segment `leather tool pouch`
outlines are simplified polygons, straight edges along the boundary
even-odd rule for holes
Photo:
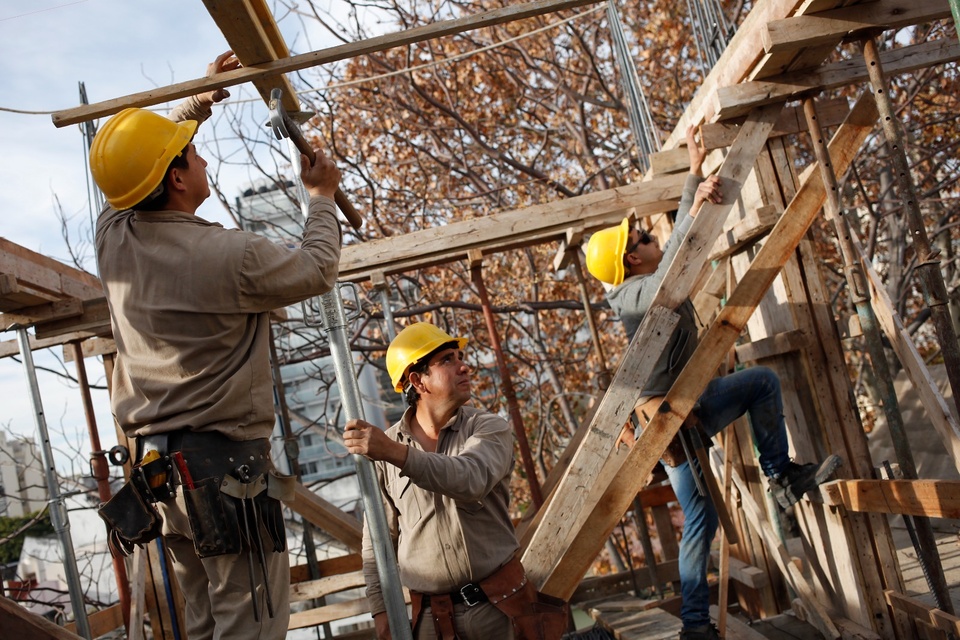
[[[558,640],[567,632],[569,625],[569,610],[566,602],[539,592],[526,576],[519,558],[515,557],[488,578],[479,583],[491,603],[512,620],[515,632],[516,640]]]
[[[130,555],[135,544],[143,545],[159,537],[161,533],[162,522],[159,512],[146,496],[147,489],[141,478],[129,480],[110,500],[100,505],[97,512],[107,525],[109,546],[112,554],[116,557],[124,557]]]
[[[660,459],[667,466],[674,468],[688,461],[678,432],[671,440]],[[662,397],[655,397],[636,408],[636,413],[643,428],[649,423],[662,400]],[[703,429],[702,425],[694,409],[689,413],[681,429],[697,429],[701,440],[707,447],[712,446],[712,441]]]
[[[198,557],[203,558],[227,554],[238,554],[242,549],[237,501],[222,494],[219,479],[214,476],[197,482],[192,490],[184,488],[184,499]]]

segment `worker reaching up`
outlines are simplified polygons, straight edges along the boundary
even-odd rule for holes
[[[347,422],[343,442],[350,452],[374,460],[392,540],[397,552],[400,580],[411,592],[414,638],[454,640],[529,639],[558,640],[567,629],[568,615],[564,603],[539,594],[525,575],[517,553],[519,546],[509,514],[509,482],[514,463],[514,435],[508,423],[497,415],[467,405],[471,398],[471,369],[464,359],[465,338],[453,337],[432,324],[419,322],[404,328],[389,345],[386,356],[387,369],[396,392],[403,393],[409,406],[399,422],[386,431],[358,419]],[[369,528],[363,525],[363,564],[368,597],[380,640],[391,639]]]
[[[292,486],[275,472],[268,441],[274,426],[273,386],[269,361],[270,311],[331,290],[337,278],[342,236],[332,199],[341,177],[338,168],[318,150],[314,165],[301,155],[302,180],[311,198],[300,248],[289,248],[248,232],[225,229],[194,214],[210,193],[203,161],[192,140],[199,124],[211,116],[211,106],[229,95],[221,89],[189,97],[166,118],[144,109],[126,109],[109,119],[95,136],[90,153],[91,170],[108,203],[97,220],[96,251],[118,353],[112,384],[112,410],[123,431],[137,442],[136,468],[131,481],[101,509],[115,552],[130,552],[134,543],[144,544],[162,531],[185,602],[186,632],[191,640],[285,638],[289,619],[289,566],[279,497],[288,497]],[[208,68],[209,75],[240,67],[232,52],[223,53]]]
[[[587,240],[586,257],[589,272],[610,287],[606,297],[632,339],[654,299],[668,269],[703,202],[722,202],[721,182],[716,175],[703,180],[701,171],[706,152],[697,145],[693,126],[686,133],[691,172],[686,181],[673,232],[662,250],[657,239],[640,228],[631,228],[628,217],[620,225],[596,232]],[[829,478],[841,462],[834,454],[821,463],[799,465],[789,459],[779,379],[771,369],[757,366],[712,379],[697,401],[692,414],[709,438],[743,415],[749,415],[762,470],[769,479],[771,489],[779,505],[786,510],[804,495]],[[682,640],[717,640],[717,629],[710,624],[707,567],[710,547],[718,525],[718,514],[708,495],[700,495],[690,463],[672,442],[662,460],[685,517],[679,562],[682,597]],[[676,310],[681,320],[642,390],[636,413],[644,427],[693,354],[698,342],[698,328],[693,304],[687,299]],[[622,438],[632,445],[634,435],[626,430]]]

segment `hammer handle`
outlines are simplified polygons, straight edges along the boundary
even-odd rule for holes
[[[337,188],[334,198],[336,204],[351,226],[355,229],[360,229],[363,223],[363,219],[350,202],[340,188]],[[298,150],[309,159],[311,165],[315,163],[316,159],[316,154],[304,138],[300,129],[295,123],[288,122],[286,127],[288,133]]]

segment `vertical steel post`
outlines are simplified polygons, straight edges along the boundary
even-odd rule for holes
[[[52,524],[60,542],[65,575],[79,635],[90,640],[92,636],[85,608],[83,593],[65,505],[59,487],[53,454],[39,390],[35,368],[26,327],[16,325],[16,330],[25,374],[27,379],[34,411],[34,416],[41,443],[41,451],[45,469],[45,475],[49,498],[48,502]]]
[[[854,247],[849,222],[839,207],[839,189],[823,134],[817,116],[814,100],[808,97],[803,102],[803,109],[825,189],[824,211],[828,220],[833,224],[841,252],[849,291],[856,308],[876,379],[881,386],[884,412],[898,460],[905,476],[911,479],[917,479],[916,467],[897,400],[896,392],[884,351],[879,327],[868,295],[865,275],[857,259],[857,253]],[[916,526],[922,549],[921,564],[930,567],[925,573],[928,583],[940,609],[952,614],[953,610],[929,518],[916,518]]]
[[[375,469],[371,460],[361,455],[354,454],[364,510],[364,514],[371,539],[392,637],[396,640],[412,640],[412,632],[403,595],[395,552],[390,535]],[[362,403],[347,334],[347,322],[340,293],[340,285],[338,282],[333,289],[319,297],[322,325],[327,335],[344,413],[347,420],[364,419]],[[297,181],[303,219],[308,215],[309,197],[301,181]],[[294,171],[299,176],[299,152],[292,139],[287,138]]]
[[[91,446],[91,472],[97,484],[99,501],[106,502],[111,498],[108,463],[99,438],[98,428],[86,371],[82,346],[78,341],[72,341],[70,345],[76,365],[78,382],[82,398],[83,405]],[[122,558],[115,557],[111,553],[111,558],[116,579],[123,620],[126,628],[130,630],[130,587],[125,564]]]
[[[948,307],[949,299],[939,266],[938,253],[932,250],[924,225],[915,186],[912,179],[904,147],[904,135],[888,94],[878,49],[874,37],[867,37],[861,43],[863,54],[895,173],[899,193],[911,232],[912,243],[917,256],[917,270],[925,303],[930,309],[955,403],[960,411],[960,347]]]
[[[523,421],[512,382],[512,378],[503,353],[500,339],[489,298],[482,275],[482,263],[480,259],[472,260],[471,269],[471,277],[478,291],[482,306],[484,315],[500,374],[503,391],[513,423],[525,471],[527,475],[533,502],[538,510],[543,504],[542,493],[526,435]]]

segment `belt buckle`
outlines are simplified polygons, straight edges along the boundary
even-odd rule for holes
[[[482,597],[483,593],[478,584],[470,583],[460,588],[459,592],[465,605],[469,607],[474,607],[483,602]]]

